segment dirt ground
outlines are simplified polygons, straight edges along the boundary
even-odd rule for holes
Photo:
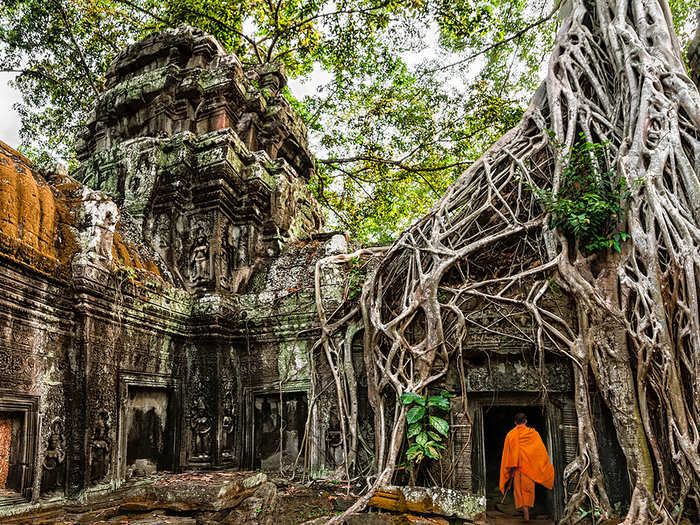
[[[514,516],[502,513],[496,510],[488,510],[486,517],[486,525],[524,525],[528,523],[535,525],[554,525],[554,521],[548,518],[533,517],[527,522],[523,520],[522,516]]]
[[[248,525],[317,525],[351,506],[363,489],[333,481],[322,480],[301,484],[272,473],[225,471],[207,472],[191,471],[177,474],[163,473],[129,482],[115,491],[106,490],[89,494],[79,501],[48,501],[13,516],[0,517],[2,525],[82,525],[215,525],[219,524]],[[467,522],[458,519],[405,513],[390,513],[374,510],[352,516],[347,521],[347,525],[459,525]],[[519,518],[513,518],[497,511],[490,511],[486,524],[513,525],[523,523]],[[533,525],[554,525],[550,520],[532,521]]]

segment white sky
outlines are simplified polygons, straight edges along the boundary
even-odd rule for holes
[[[20,127],[19,116],[12,107],[15,103],[20,101],[20,94],[14,89],[9,86],[9,82],[14,78],[14,74],[6,73],[0,73],[0,140],[15,148],[19,145],[20,141],[19,136],[19,129]]]

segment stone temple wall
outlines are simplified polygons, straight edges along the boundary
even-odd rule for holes
[[[8,466],[7,488],[0,487],[0,514],[16,513],[43,502],[114,489],[130,479],[161,470],[232,467],[247,468],[264,461],[286,461],[299,449],[310,389],[308,354],[319,332],[314,299],[314,266],[319,257],[348,250],[343,234],[322,233],[320,208],[306,187],[314,168],[304,126],[281,93],[285,76],[274,68],[246,69],[210,36],[186,26],[153,35],[123,51],[109,70],[106,91],[100,98],[77,149],[82,164],[71,175],[38,173],[24,156],[0,143],[0,338],[0,421],[10,435],[9,452],[0,451],[0,465]],[[324,294],[336,305],[343,275],[331,272],[324,276]],[[311,450],[315,467],[323,465],[323,439],[314,439]],[[282,444],[270,441],[281,418],[289,426]],[[313,430],[321,435],[328,420],[313,412]],[[270,442],[260,451],[262,435]]]

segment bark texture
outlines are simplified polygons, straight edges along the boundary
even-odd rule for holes
[[[685,69],[666,0],[569,0],[562,7],[563,18],[544,83],[539,88],[519,125],[502,137],[452,185],[431,212],[402,235],[365,285],[362,300],[371,402],[376,414],[376,468],[383,483],[397,461],[403,435],[403,410],[392,406],[396,397],[407,391],[422,392],[444,376],[451,359],[459,358],[470,299],[479,298],[506,312],[513,304],[527,308],[536,331],[532,344],[540,357],[547,351],[567,355],[573,362],[579,423],[579,457],[567,467],[565,475],[576,480],[576,491],[568,496],[565,523],[576,522],[578,507],[598,508],[602,520],[612,515],[601,468],[588,389],[592,377],[611,411],[618,440],[626,457],[633,493],[625,523],[675,523],[688,504],[696,507],[700,484],[700,319],[697,306],[700,293],[700,96]],[[607,143],[607,162],[631,189],[619,227],[631,235],[619,253],[609,249],[592,255],[580,251],[577,241],[550,227],[551,218],[532,189],[559,191],[566,158],[551,144],[550,131],[566,153],[583,134],[588,142]],[[543,301],[554,283],[576,301],[576,316],[572,323]]]

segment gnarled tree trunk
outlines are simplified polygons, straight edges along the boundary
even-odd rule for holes
[[[363,292],[366,361],[370,367],[370,400],[377,416],[377,469],[383,482],[394,466],[403,436],[402,417],[394,417],[394,428],[384,430],[387,393],[420,392],[442,377],[459,343],[467,299],[477,297],[504,309],[517,303],[528,309],[536,329],[536,352],[555,351],[573,360],[576,408],[579,418],[579,456],[565,474],[578,477],[577,492],[569,496],[566,522],[574,521],[579,505],[598,507],[603,518],[612,514],[603,481],[587,387],[590,371],[611,412],[617,437],[625,456],[634,493],[625,523],[672,522],[690,499],[698,503],[700,474],[700,322],[698,302],[700,290],[700,95],[685,70],[666,0],[570,0],[561,7],[566,16],[557,37],[546,80],[537,91],[520,124],[497,141],[444,195],[432,212],[405,232],[386,256]],[[551,219],[532,189],[559,191],[566,160],[552,145],[549,133],[568,151],[582,132],[588,142],[607,143],[608,162],[631,190],[619,228],[631,234],[619,253],[609,249],[594,255],[582,253],[575,240],[550,227]],[[553,280],[576,302],[575,321],[567,320],[541,302]],[[488,271],[476,263],[489,253],[503,253],[507,247],[514,259]]]

